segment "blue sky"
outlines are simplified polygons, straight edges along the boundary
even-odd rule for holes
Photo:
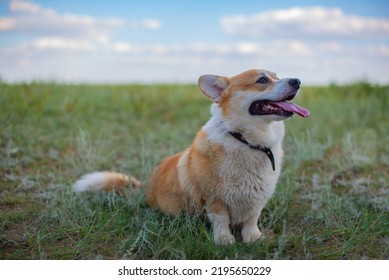
[[[261,68],[277,72],[280,77],[289,76],[298,77],[308,84],[325,84],[331,82],[345,83],[368,78],[371,82],[389,83],[389,1],[269,1],[239,0],[225,1],[217,0],[209,1],[147,0],[141,1],[43,0],[0,0],[0,77],[7,81],[55,80],[67,82],[117,83],[140,82],[196,82],[198,76],[207,73],[230,76],[250,68]]]

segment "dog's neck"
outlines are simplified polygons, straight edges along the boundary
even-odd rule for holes
[[[264,121],[254,128],[249,129],[249,131],[245,131],[245,125],[229,125],[229,121],[224,119],[222,116],[222,110],[215,102],[211,107],[212,117],[203,127],[207,134],[210,141],[217,144],[224,145],[226,138],[232,138],[227,142],[237,140],[241,143],[246,145],[252,149],[264,152],[269,159],[272,165],[272,169],[275,170],[276,160],[280,160],[280,152],[282,153],[280,145],[284,135],[284,129],[283,122],[272,122],[268,123]],[[244,133],[233,128],[243,126]],[[277,158],[273,158],[275,154]]]
[[[275,171],[275,162],[273,154],[271,150],[271,148],[262,146],[260,145],[252,145],[249,143],[247,141],[243,136],[242,134],[238,132],[234,132],[228,131],[229,134],[239,141],[247,145],[252,149],[257,150],[259,150],[265,153],[271,162],[273,171]]]

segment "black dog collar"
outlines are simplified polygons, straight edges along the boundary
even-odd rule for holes
[[[257,150],[259,150],[265,153],[271,162],[273,171],[275,171],[275,163],[273,154],[270,148],[268,147],[264,147],[259,145],[255,146],[252,145],[247,142],[241,133],[237,132],[232,132],[228,131],[230,135],[232,135],[234,138],[247,145],[251,148]]]

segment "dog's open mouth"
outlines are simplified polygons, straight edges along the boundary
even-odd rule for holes
[[[295,113],[304,118],[309,116],[310,112],[306,109],[297,105],[298,104],[286,101],[293,98],[288,98],[288,99],[280,101],[259,100],[252,103],[249,109],[250,114],[255,115],[268,115],[273,114],[286,117],[291,116]]]

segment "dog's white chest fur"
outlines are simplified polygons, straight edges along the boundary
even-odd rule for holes
[[[261,211],[274,191],[280,172],[283,153],[281,145],[284,135],[284,126],[283,122],[276,122],[268,127],[267,133],[259,133],[251,137],[257,139],[257,144],[269,143],[275,160],[275,171],[273,171],[270,160],[263,151],[253,149],[237,140],[228,133],[223,125],[220,121],[219,114],[213,110],[214,116],[203,128],[208,133],[208,141],[221,146],[226,152],[226,156],[219,168],[218,174],[222,180],[222,184],[219,192],[219,196],[227,207],[229,212],[231,225],[237,225],[243,223],[250,217]]]
[[[269,160],[265,153],[243,146],[242,148],[228,154],[227,158],[220,167],[220,174],[222,178],[221,198],[228,207],[231,221],[231,225],[237,225],[242,223],[254,214],[260,212],[274,192],[279,174],[281,157],[279,147],[273,151],[276,163],[276,171],[273,171]]]

